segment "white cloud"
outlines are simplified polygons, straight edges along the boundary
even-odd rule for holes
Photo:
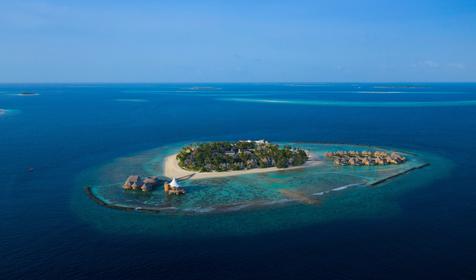
[[[439,63],[432,60],[426,60],[422,62],[422,66],[424,66],[430,68],[436,68],[440,66]]]
[[[447,65],[451,68],[453,68],[461,70],[466,68],[466,65],[462,63],[450,63]]]
[[[416,68],[423,68],[432,69],[440,67],[440,64],[437,62],[433,60],[424,60],[415,63],[411,65],[411,67]]]

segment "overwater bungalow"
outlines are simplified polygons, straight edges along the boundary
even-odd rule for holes
[[[175,177],[174,177],[170,183],[169,182],[165,182],[164,185],[164,192],[167,194],[181,195],[185,194],[185,190],[183,188],[177,181]]]
[[[335,152],[326,152],[326,157],[333,159],[335,165],[365,166],[381,165],[400,164],[406,162],[406,158],[402,155],[396,152],[388,153],[384,151],[345,151],[337,151]]]
[[[141,176],[136,175],[132,175],[128,177],[123,185],[123,189],[128,190],[141,190],[145,192],[150,191],[158,184],[158,178],[155,176],[146,177],[146,178],[142,180]]]

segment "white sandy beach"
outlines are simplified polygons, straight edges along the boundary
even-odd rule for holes
[[[322,164],[322,161],[312,159],[306,162],[304,165],[285,168],[270,167],[268,168],[258,168],[247,170],[230,171],[220,172],[200,172],[188,171],[183,169],[179,166],[176,158],[177,154],[175,154],[170,156],[166,157],[164,164],[164,176],[171,178],[175,177],[176,178],[202,179],[209,178],[214,178],[234,176],[249,174],[263,173],[272,172],[292,170],[300,169],[315,166]]]

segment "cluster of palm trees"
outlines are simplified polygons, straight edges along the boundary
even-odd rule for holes
[[[266,142],[244,141],[237,142],[217,142],[203,143],[185,147],[178,153],[177,158],[179,165],[184,169],[202,172],[240,170],[271,167],[286,168],[290,166],[296,166],[304,164],[309,158],[304,150],[287,146],[281,147],[278,145]]]

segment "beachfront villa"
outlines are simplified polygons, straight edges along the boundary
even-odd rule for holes
[[[169,194],[180,195],[185,194],[185,190],[180,185],[177,181],[175,177],[174,177],[170,183],[166,182],[164,184],[164,191],[165,193],[171,195]]]
[[[154,187],[158,185],[158,177],[154,176],[147,177],[143,179],[141,177],[137,175],[132,175],[128,177],[123,185],[123,189],[128,190],[141,190],[145,192],[151,191]]]

